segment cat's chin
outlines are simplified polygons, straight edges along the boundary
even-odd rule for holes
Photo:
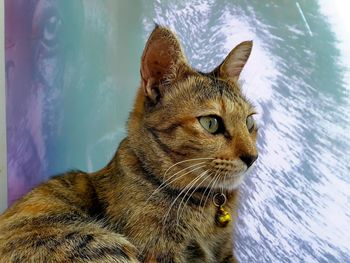
[[[237,189],[243,182],[246,177],[250,174],[252,170],[251,167],[248,169],[247,169],[244,171],[236,173],[229,174],[224,177],[223,180],[218,183],[218,186],[221,188],[228,190],[228,191]]]
[[[242,172],[238,174],[229,175],[220,183],[220,187],[227,190],[234,190],[238,188],[243,182],[247,174],[244,172]]]

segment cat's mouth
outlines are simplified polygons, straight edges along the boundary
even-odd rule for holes
[[[236,189],[244,180],[244,179],[246,176],[246,171],[242,171],[244,172],[236,172],[226,173],[222,176],[218,178],[217,182],[217,186],[223,189],[230,190]]]
[[[211,162],[213,172],[212,175],[213,178],[216,178],[217,185],[223,188],[233,189],[239,186],[243,181],[249,168],[245,163],[240,160],[231,160],[216,158]]]

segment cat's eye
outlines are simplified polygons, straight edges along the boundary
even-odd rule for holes
[[[221,120],[219,117],[211,116],[203,116],[199,118],[199,121],[203,128],[207,131],[212,134],[218,133],[220,130],[222,125]]]
[[[251,115],[247,117],[246,121],[246,125],[248,129],[249,132],[252,133],[255,127],[255,121],[252,115]]]

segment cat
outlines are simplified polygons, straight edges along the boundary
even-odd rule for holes
[[[234,48],[219,66],[208,74],[194,70],[187,61],[177,36],[168,28],[156,25],[146,44],[141,60],[141,82],[129,120],[127,137],[121,142],[115,155],[107,166],[101,170],[93,173],[74,171],[55,177],[35,188],[3,213],[0,217],[0,262],[123,262],[127,263],[142,262],[169,263],[201,262],[206,263],[232,263],[237,261],[233,251],[233,240],[234,220],[237,216],[238,188],[246,173],[258,156],[256,142],[258,130],[253,116],[256,112],[252,104],[242,95],[238,82],[238,78],[250,55],[252,47],[252,41],[245,41]]]

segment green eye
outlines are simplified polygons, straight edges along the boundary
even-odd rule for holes
[[[246,122],[246,123],[248,130],[250,133],[253,132],[255,126],[255,122],[253,116],[251,115],[247,117]]]
[[[199,121],[203,128],[208,131],[208,132],[212,134],[216,133],[219,129],[219,122],[218,118],[210,116],[204,116],[199,118]]]

